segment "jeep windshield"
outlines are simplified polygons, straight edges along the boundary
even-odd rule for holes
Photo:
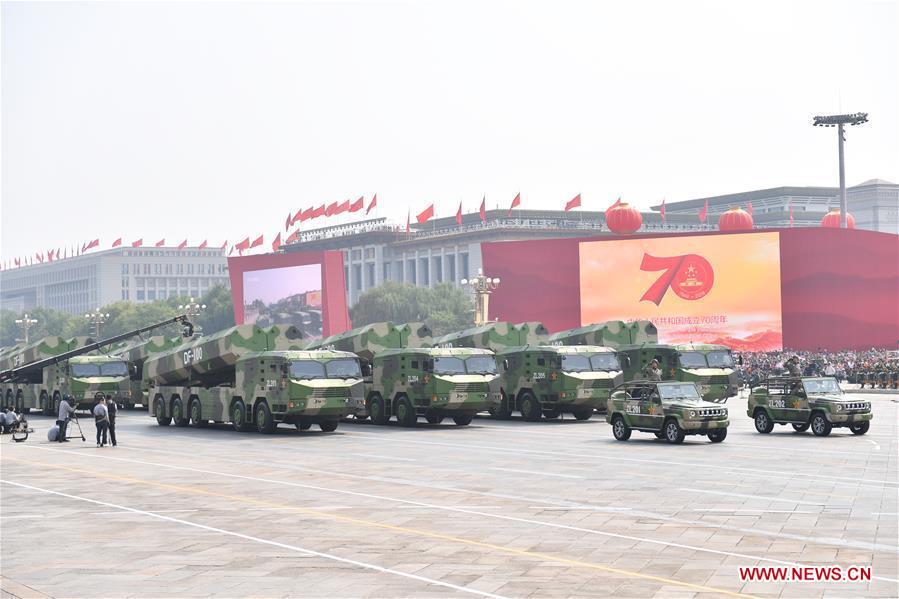
[[[713,351],[707,353],[706,356],[709,367],[716,368],[730,368],[734,367],[734,362],[731,353],[723,350]]]
[[[93,363],[71,364],[71,375],[75,377],[92,377],[105,376],[109,377],[128,376],[128,370],[127,365],[123,362],[109,362],[105,363]]]
[[[693,384],[679,384],[674,383],[670,384],[663,384],[657,385],[663,402],[671,402],[679,400],[700,400],[702,399],[695,385]]]
[[[704,353],[693,351],[688,351],[679,353],[679,361],[682,368],[704,368],[708,367]]]
[[[843,394],[835,379],[831,378],[816,378],[812,379],[803,380],[803,386],[807,394]]]
[[[466,373],[465,363],[463,359],[457,357],[447,356],[443,356],[439,357],[435,357],[433,372],[437,374],[447,374],[449,375],[462,374]]]
[[[593,371],[606,371],[619,370],[621,369],[618,357],[612,353],[605,353],[603,354],[598,354],[591,356],[590,360]]]
[[[486,355],[480,355],[471,357],[465,360],[467,371],[470,374],[497,374],[496,361],[494,356]]]

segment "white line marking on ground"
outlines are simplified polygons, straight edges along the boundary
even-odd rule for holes
[[[558,507],[536,506],[529,506],[529,509],[537,509],[545,511],[564,511],[581,510],[604,511],[629,511],[633,508],[622,507],[618,508],[606,507],[574,506],[570,507]]]
[[[492,467],[488,469],[490,470],[508,472],[541,476],[546,476],[571,479],[585,479],[585,477],[581,476],[544,472],[532,471],[498,467]]]
[[[880,446],[877,442],[870,439],[866,439],[867,442],[873,445],[876,451],[880,451]]]
[[[0,519],[38,519],[45,518],[48,516],[40,515],[20,515],[18,516],[0,516]]]
[[[767,496],[756,495],[735,493],[688,488],[679,488],[678,491],[683,491],[730,497],[735,497],[747,499],[758,499],[767,501],[786,502],[804,505],[826,506],[826,503],[820,502],[813,502]]]
[[[820,512],[806,511],[782,510],[749,509],[736,509],[714,508],[695,508],[694,512],[728,513],[750,513],[754,514],[761,513],[799,514],[820,514]]]
[[[323,487],[273,479],[267,479],[153,462],[123,458],[110,457],[106,459],[171,469],[182,470],[294,487],[318,490],[340,494],[358,496],[414,505],[428,506],[437,509],[525,523],[535,525],[563,529],[672,547],[751,559],[794,566],[804,566],[799,563],[782,561],[764,557],[715,550],[641,537],[632,536],[523,518],[452,507],[444,507],[408,500],[338,489],[331,489]],[[814,537],[759,529],[737,527],[681,518],[671,518],[647,512],[630,512],[629,516],[657,519],[670,522],[736,531],[741,533],[799,540],[810,543],[854,547],[874,551],[881,550],[895,552],[899,552],[899,547],[846,540],[835,538]],[[37,446],[28,446],[26,448],[69,453],[73,455],[82,455],[64,450]],[[875,579],[895,582],[899,580],[874,576]],[[540,501],[539,499],[518,497],[520,501]],[[498,496],[515,500],[515,496]],[[93,456],[84,454],[88,459]],[[445,490],[456,490],[450,487]]]
[[[0,479],[2,483],[54,495],[86,502],[163,520],[182,525],[285,549],[299,553],[348,564],[367,569],[398,576],[466,593],[498,599],[505,599],[504,597],[460,586],[445,582],[399,571],[369,563],[358,561],[279,542],[196,523],[138,509],[51,490],[6,480]]]
[[[367,459],[377,459],[391,461],[395,461],[416,462],[417,460],[410,458],[399,457],[393,456],[385,456],[379,455],[372,453],[351,453],[346,455],[366,458]]]

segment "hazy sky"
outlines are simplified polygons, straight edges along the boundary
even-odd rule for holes
[[[438,216],[454,214],[460,200],[473,212],[485,193],[490,207],[507,205],[520,189],[524,207],[556,208],[581,191],[585,209],[604,209],[619,196],[637,206],[782,185],[837,185],[835,130],[810,127],[813,114],[868,110],[871,123],[848,131],[847,176],[850,185],[875,177],[899,181],[897,2],[512,2],[363,2],[301,3],[2,3],[2,258],[100,237],[104,249],[116,238],[221,243],[264,233],[268,243],[290,210],[377,192],[382,215],[404,222],[409,205],[414,212],[435,201]]]

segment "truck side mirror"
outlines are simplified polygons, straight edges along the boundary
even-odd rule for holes
[[[502,363],[503,367],[504,370],[508,370],[509,366],[509,362],[508,359],[503,359]]]
[[[372,376],[373,373],[371,364],[365,363],[361,365],[361,369],[363,376],[368,377],[368,376]]]
[[[629,356],[626,354],[621,354],[620,356],[620,360],[622,364],[625,368],[630,368],[631,364],[631,360]]]

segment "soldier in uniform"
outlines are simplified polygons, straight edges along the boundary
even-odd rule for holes
[[[661,381],[662,372],[659,366],[658,360],[654,359],[642,369],[642,373],[644,377],[648,380],[653,381]]]
[[[796,355],[794,355],[786,361],[784,365],[786,369],[789,376],[801,377],[801,371],[799,367],[799,357]]]

